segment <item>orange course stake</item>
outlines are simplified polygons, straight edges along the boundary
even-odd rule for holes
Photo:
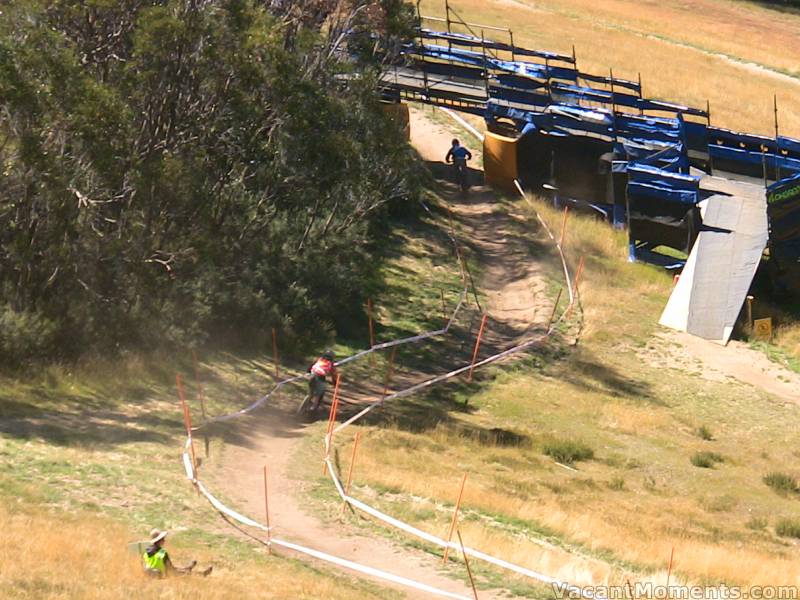
[[[358,447],[360,440],[361,432],[357,431],[355,436],[351,456],[351,460],[349,465],[347,478],[345,488],[345,494],[348,495],[351,484],[354,467],[355,460]]]
[[[263,468],[264,496],[265,506],[265,512],[267,531],[267,544],[269,553],[271,553],[271,534],[269,513],[268,494],[268,470],[266,464]]]
[[[485,327],[488,316],[488,314],[484,312],[482,319],[477,338],[473,353],[471,365],[469,372],[467,381],[470,382],[472,381],[473,370],[476,361]]]
[[[334,393],[329,414],[329,419],[326,436],[327,444],[323,461],[323,476],[327,469],[327,464],[326,460],[329,456],[329,452],[332,442],[333,430],[339,403],[339,391],[341,376],[337,374],[334,390]]]
[[[272,331],[272,336],[273,358],[275,370],[275,378],[278,382],[280,378],[279,371],[279,360],[277,344],[277,335],[276,330],[273,326]]]
[[[464,473],[460,484],[460,488],[452,520],[447,537],[447,546],[445,546],[443,558],[443,564],[446,564],[449,552],[449,545],[456,527],[458,515],[463,494],[467,474]]]
[[[193,364],[195,376],[195,381],[197,393],[197,397],[201,407],[201,410],[204,421],[208,420],[207,419],[207,415],[204,397],[202,387],[200,382],[198,364],[196,351],[193,348],[192,352]]]
[[[672,547],[669,562],[666,583],[667,592],[669,591],[670,579],[673,566],[674,552],[675,549],[673,545]]]
[[[197,464],[194,445],[191,431],[192,429],[191,418],[188,407],[185,400],[184,390],[181,375],[176,373],[176,383],[183,413],[185,427],[190,443],[192,462],[192,467],[196,475]]]
[[[462,538],[459,530],[457,529],[456,531],[461,548],[467,571],[473,592],[474,600],[479,600],[476,587],[469,562],[468,556],[467,556]]]
[[[579,284],[584,267],[585,256],[581,256],[578,267],[576,273],[574,284],[575,291],[577,294]]]
[[[387,367],[381,401],[382,402],[385,398],[388,392],[388,388],[393,371],[393,366],[397,350],[397,346],[394,346],[390,355],[389,362]]]
[[[547,329],[550,330],[553,321],[555,317],[556,313],[560,300],[564,288],[560,288],[549,320],[548,323]]]
[[[560,236],[558,245],[561,247],[563,243],[566,231],[567,219],[569,211],[569,205],[565,206],[562,224]]]
[[[582,256],[579,263],[576,273],[575,278],[573,285],[575,295],[576,299],[578,295],[578,287],[583,270],[584,264],[584,257]],[[570,305],[567,312],[567,318],[571,318],[573,307],[573,305]]]
[[[370,349],[374,348],[375,342],[374,332],[373,309],[372,300],[368,298],[367,303],[368,326],[369,328],[369,337]],[[374,367],[375,365],[375,357],[373,352],[370,356],[371,365]]]
[[[374,332],[373,313],[373,309],[372,300],[368,298],[367,303],[367,307],[369,327],[369,332],[370,348],[374,347],[375,343]]]

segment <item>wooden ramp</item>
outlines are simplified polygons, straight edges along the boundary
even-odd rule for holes
[[[701,189],[707,197],[700,203],[703,225],[678,282],[661,316],[660,324],[723,344],[728,342],[767,243],[768,235],[765,186],[759,180],[733,180],[719,177],[705,176],[701,181]]]

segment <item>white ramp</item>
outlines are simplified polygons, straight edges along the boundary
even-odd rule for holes
[[[737,181],[708,176],[701,181],[701,188],[712,193],[701,205],[703,228],[694,245],[678,282],[661,316],[660,324],[724,344],[728,342],[767,243],[768,235],[765,187],[761,184]]]

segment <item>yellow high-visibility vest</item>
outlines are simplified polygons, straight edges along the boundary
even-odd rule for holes
[[[165,561],[167,553],[165,549],[161,548],[152,555],[148,555],[146,551],[143,555],[143,559],[145,568],[157,571],[162,575],[166,575],[166,563]]]

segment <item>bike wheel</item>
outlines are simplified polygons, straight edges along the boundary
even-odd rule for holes
[[[308,412],[308,408],[311,400],[311,396],[307,395],[297,409],[296,412],[297,415],[302,415]]]

